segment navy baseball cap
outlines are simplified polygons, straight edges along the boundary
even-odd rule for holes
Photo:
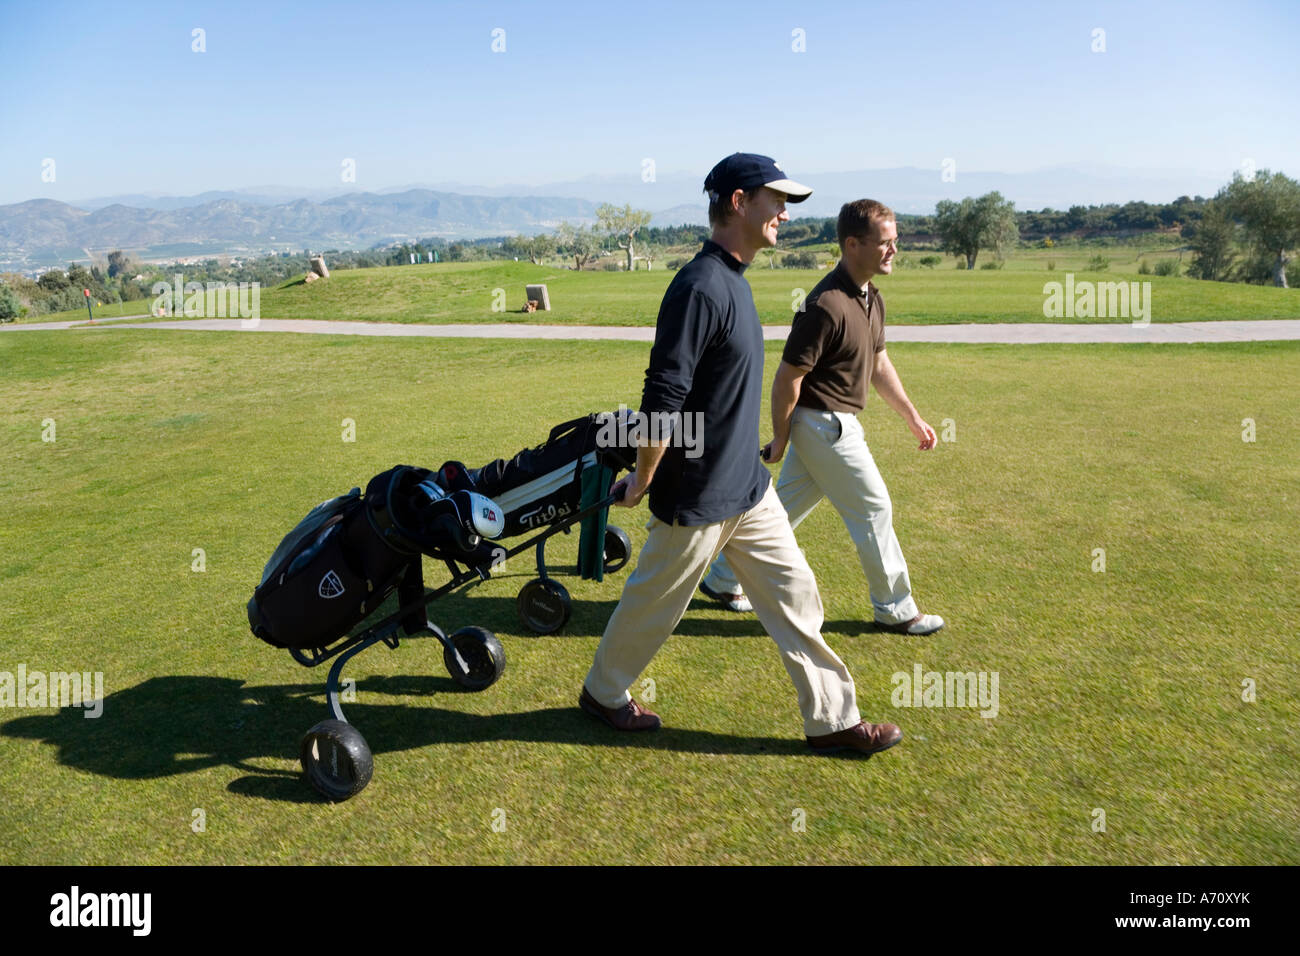
[[[787,178],[777,163],[769,157],[756,154],[737,152],[727,157],[714,166],[706,178],[704,187],[707,192],[717,195],[729,195],[737,189],[749,190],[764,185],[786,194],[788,202],[797,203],[805,200],[813,193],[810,188]]]

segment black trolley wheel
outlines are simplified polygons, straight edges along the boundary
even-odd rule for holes
[[[316,790],[333,802],[341,802],[354,796],[366,787],[373,775],[373,756],[361,733],[353,726],[341,720],[327,719],[312,727],[303,737],[300,749],[300,758],[307,779]]]
[[[523,586],[518,594],[517,607],[521,622],[535,634],[549,634],[559,630],[568,622],[572,609],[572,601],[566,588],[556,580],[548,578],[535,578]]]
[[[625,566],[630,558],[632,549],[630,538],[623,529],[615,525],[607,525],[604,543],[604,571],[608,573],[616,572]]]
[[[464,663],[463,667],[450,647],[444,646],[444,663],[451,677],[461,686],[473,691],[480,691],[489,687],[499,679],[505,668],[505,652],[499,640],[492,632],[478,626],[466,626],[452,633],[448,639]]]

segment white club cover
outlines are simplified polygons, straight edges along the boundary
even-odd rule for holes
[[[471,504],[471,520],[475,532],[485,538],[495,538],[501,535],[505,527],[505,519],[504,512],[493,500],[474,492],[468,493]]]

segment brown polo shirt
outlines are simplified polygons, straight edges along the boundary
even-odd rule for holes
[[[857,413],[865,407],[876,353],[885,349],[885,306],[878,290],[870,282],[866,293],[851,280],[841,263],[820,281],[807,296],[804,311],[796,314],[783,353],[783,361],[794,366],[811,368],[802,381],[798,405],[819,410]]]

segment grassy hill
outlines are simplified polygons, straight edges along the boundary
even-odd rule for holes
[[[671,271],[575,272],[523,262],[429,264],[334,272],[328,281],[309,284],[294,281],[262,294],[263,318],[359,319],[376,321],[442,323],[502,321],[603,325],[654,325],[661,296],[674,275]],[[1053,271],[1004,270],[904,269],[878,281],[886,300],[889,321],[896,324],[936,324],[982,322],[1043,322],[1044,283],[1064,280],[1066,268],[1059,266]],[[1196,320],[1300,317],[1300,290],[1123,273],[1075,271],[1075,281],[1150,281],[1153,322]],[[789,323],[798,290],[810,291],[826,271],[762,268],[761,261],[746,271],[763,323]],[[528,283],[547,283],[553,309],[550,313],[520,314]],[[493,311],[493,304],[504,301],[505,311]]]
[[[662,294],[675,273],[665,268],[633,272],[583,271],[512,261],[425,264],[333,271],[329,280],[308,284],[297,278],[261,292],[261,317],[423,323],[506,322],[628,326],[654,324]],[[1137,274],[1138,263],[1178,257],[1177,251],[1105,250],[1112,263],[1105,272],[1086,271],[1097,249],[1027,250],[1010,257],[1001,269],[956,270],[950,257],[939,268],[904,267],[878,280],[893,325],[1007,322],[1113,322],[1117,319],[1047,318],[1043,313],[1045,282],[1062,282],[1072,272],[1076,282],[1150,282],[1153,322],[1287,318],[1300,318],[1300,290]],[[763,323],[788,324],[799,291],[808,292],[825,274],[825,269],[772,269],[761,255],[746,273]],[[547,283],[553,309],[548,313],[521,314],[527,283]],[[148,313],[152,299],[97,308],[97,319]],[[84,310],[28,318],[24,321],[76,320],[85,316]],[[922,255],[907,253],[913,264]],[[823,249],[822,264],[831,260]]]

